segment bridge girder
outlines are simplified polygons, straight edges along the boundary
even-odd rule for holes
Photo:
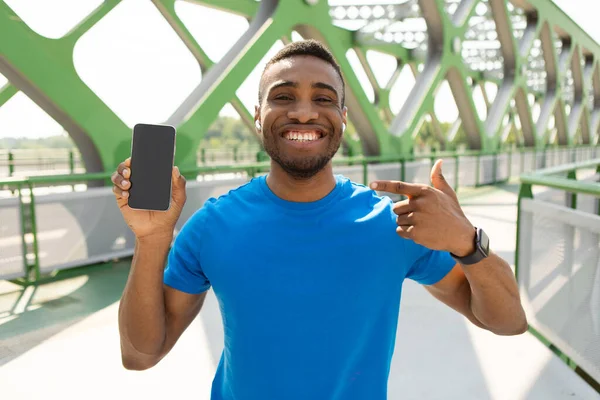
[[[211,60],[175,10],[176,0],[153,0],[154,5],[193,55],[203,72],[203,79],[166,122],[177,126],[177,163],[182,166],[196,165],[196,149],[225,104],[231,104],[249,128],[253,129],[252,114],[237,96],[236,91],[277,40],[288,42],[292,32],[323,41],[337,58],[346,80],[349,117],[357,136],[347,138],[350,143],[357,140],[364,155],[386,155],[411,153],[424,121],[431,121],[432,131],[442,147],[451,146],[460,130],[464,131],[468,145],[473,149],[493,150],[499,147],[514,123],[525,146],[542,147],[551,144],[598,143],[600,124],[600,46],[549,0],[513,0],[507,4],[504,0],[411,0],[399,5],[353,5],[329,6],[325,0],[264,0],[259,3],[248,0],[191,0],[187,1],[244,16],[250,23],[249,28],[218,62]],[[81,151],[87,170],[93,172],[113,169],[118,162],[129,155],[131,130],[77,74],[73,61],[73,50],[79,40],[120,3],[116,0],[107,0],[68,34],[58,39],[49,39],[35,32],[4,2],[0,2],[0,71],[10,82],[0,90],[0,107],[20,90],[65,128]],[[434,108],[440,89],[447,82],[460,118],[446,126],[442,126]],[[395,83],[404,67],[415,72],[415,84],[398,112],[392,112],[390,96],[398,87]],[[368,56],[369,52],[383,53],[396,58],[396,70],[386,83],[378,82]],[[374,93],[373,100],[369,99],[354,65],[349,60],[349,51],[356,55]],[[482,91],[487,115],[483,119],[477,110],[474,91]],[[488,84],[498,85],[497,92],[492,100],[484,87]]]

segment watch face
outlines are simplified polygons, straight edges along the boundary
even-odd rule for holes
[[[480,230],[480,232],[479,245],[482,251],[487,255],[489,254],[489,239],[483,230]]]

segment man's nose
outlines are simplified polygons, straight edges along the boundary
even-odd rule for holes
[[[288,112],[288,119],[296,120],[300,123],[307,123],[310,121],[318,119],[319,115],[317,111],[313,107],[313,105],[309,102],[297,102]]]

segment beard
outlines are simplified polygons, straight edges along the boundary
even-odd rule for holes
[[[281,149],[278,142],[279,137],[273,134],[267,137],[263,136],[263,147],[272,160],[278,164],[285,172],[293,178],[299,180],[305,180],[313,177],[327,165],[338,151],[341,144],[342,138],[341,133],[337,134],[333,133],[324,138],[329,141],[325,150],[321,154],[301,156],[303,155],[292,156],[285,154]]]

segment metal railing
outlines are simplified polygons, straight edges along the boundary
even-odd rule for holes
[[[0,279],[9,279],[24,284],[39,282],[47,275],[63,270],[132,255],[134,242],[128,227],[124,224],[115,204],[110,181],[111,172],[52,176],[38,176],[0,180],[0,196],[4,188],[4,198],[0,198],[0,217],[3,227],[0,231]],[[429,183],[430,169],[436,159],[444,159],[443,171],[447,180],[455,189],[500,183],[523,172],[554,164],[556,160],[576,160],[600,155],[600,147],[571,147],[570,148],[494,153],[469,152],[461,153],[440,153],[410,158],[386,157],[365,157],[334,159],[334,170],[356,182],[365,184],[374,179],[396,179],[412,182]],[[196,200],[185,204],[191,209],[200,207],[206,196],[217,196],[257,175],[268,172],[270,162],[263,163],[205,166],[182,169],[182,173],[188,178],[188,195]],[[101,233],[116,240],[108,244]],[[180,222],[185,222],[186,212]]]
[[[80,154],[75,151],[67,149],[42,149],[38,150],[18,149],[17,150],[5,151],[0,150],[0,177],[12,177],[18,174],[42,175],[47,174],[68,173],[83,172],[83,165]]]
[[[530,331],[549,347],[564,361],[600,392],[600,158],[574,163],[520,175],[515,271],[522,299],[530,325]]]
[[[66,149],[18,149],[14,150],[0,150],[0,177],[6,177],[39,175],[85,173],[85,168],[80,153],[74,150]],[[260,146],[245,146],[218,148],[203,147],[199,149],[197,156],[197,165],[221,165],[235,163],[251,163],[259,161],[262,154]]]

